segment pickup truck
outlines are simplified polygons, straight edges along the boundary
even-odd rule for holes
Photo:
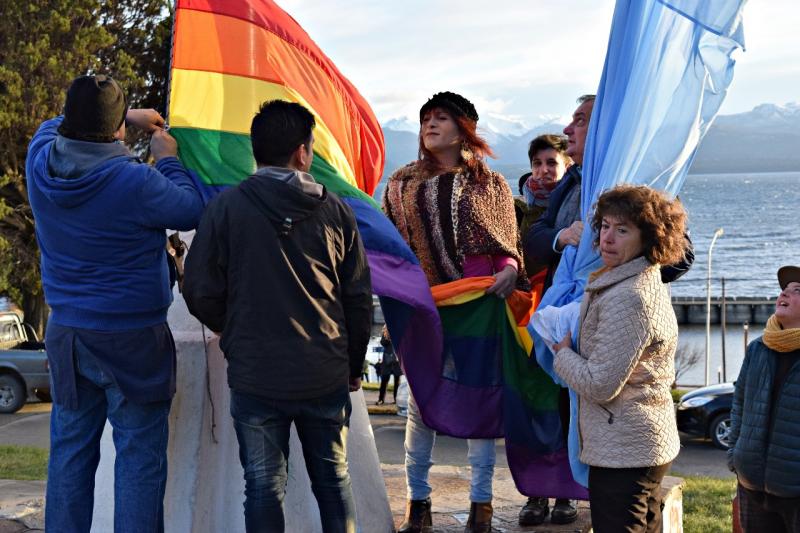
[[[15,312],[0,312],[0,413],[13,413],[20,409],[26,402],[29,397],[37,396],[41,399],[49,399],[50,385],[48,364],[44,344],[37,339],[32,329],[30,338],[26,327]]]

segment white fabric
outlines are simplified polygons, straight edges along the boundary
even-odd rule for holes
[[[548,346],[550,346],[561,341],[568,332],[577,333],[579,326],[580,302],[574,301],[560,307],[550,306],[540,309],[534,314],[531,320],[531,324],[534,330],[538,333]]]

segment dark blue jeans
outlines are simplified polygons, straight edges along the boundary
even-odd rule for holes
[[[106,419],[111,423],[116,451],[114,493],[115,510],[114,527],[115,533],[132,532],[142,533],[163,532],[163,501],[167,475],[168,418],[171,400],[138,405],[127,401],[115,384],[95,363],[80,342],[75,343],[75,365],[78,406],[75,410],[53,403],[50,432],[51,442],[46,493],[46,523],[48,532],[81,533],[90,531],[94,500],[95,476],[100,457],[100,441]]]
[[[346,460],[346,438],[351,408],[348,389],[344,386],[341,391],[318,399],[299,401],[276,401],[231,391],[231,412],[238,439],[245,480],[245,521],[247,533],[264,533],[283,532],[285,527],[283,504],[288,473],[290,427],[293,421],[300,439],[312,490],[318,503],[323,531],[327,533],[354,533],[356,520],[355,507]]]

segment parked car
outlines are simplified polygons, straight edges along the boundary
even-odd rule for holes
[[[49,399],[50,388],[49,369],[44,344],[38,341],[32,329],[29,337],[28,330],[15,312],[0,312],[0,413],[13,413],[20,409],[26,402],[29,397],[37,396],[41,399]]]
[[[716,385],[703,387],[687,393],[682,397],[677,407],[677,423],[679,431],[692,435],[709,438],[716,447],[726,450],[730,447],[729,438],[731,426],[730,417],[734,388],[734,383],[723,383]]]
[[[372,336],[369,341],[366,353],[365,358],[369,365],[368,375],[371,382],[380,383],[380,378],[374,366],[380,359],[381,361],[384,349],[380,342],[380,336]]]

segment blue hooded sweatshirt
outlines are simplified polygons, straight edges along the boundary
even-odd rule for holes
[[[41,271],[46,300],[52,309],[50,321],[62,326],[104,331],[120,331],[137,329],[164,323],[172,299],[165,248],[165,229],[190,230],[196,227],[203,211],[203,201],[193,177],[175,157],[163,158],[154,168],[142,163],[120,143],[95,143],[68,139],[56,133],[62,117],[42,123],[29,145],[26,168],[29,197],[36,224],[36,233],[41,253]]]

